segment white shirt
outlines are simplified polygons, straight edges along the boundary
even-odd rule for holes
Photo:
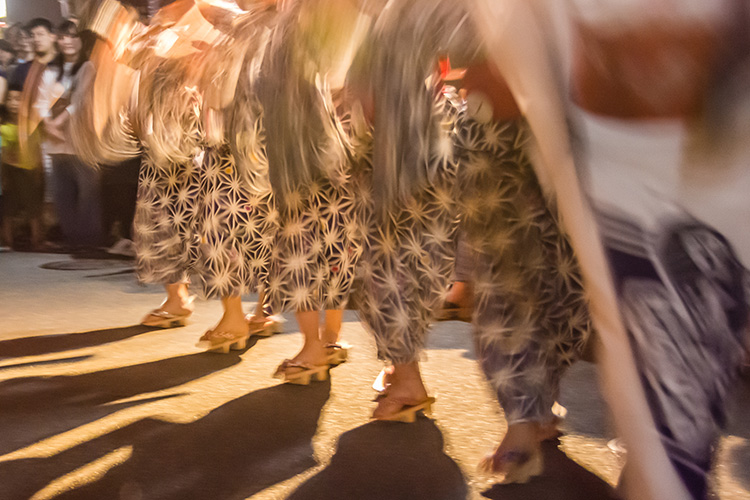
[[[69,62],[63,63],[63,75],[58,82],[59,71],[59,67],[47,67],[43,73],[35,105],[39,115],[42,120],[51,116],[51,110],[56,101],[62,97],[69,97],[74,80],[72,73],[73,67],[75,63]],[[44,143],[45,152],[48,154],[75,154],[71,140],[66,140],[62,142],[45,138]],[[70,128],[66,125],[62,128],[66,139],[70,137]],[[66,108],[69,114],[74,113],[74,106],[70,103]]]

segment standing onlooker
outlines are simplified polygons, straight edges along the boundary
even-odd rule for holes
[[[47,67],[42,77],[35,106],[38,114],[44,125],[44,151],[51,157],[52,169],[52,190],[53,200],[65,245],[76,248],[92,248],[101,244],[100,172],[84,163],[75,155],[71,142],[69,121],[72,108],[70,96],[75,83],[75,78],[85,59],[76,24],[65,20],[58,29],[57,37],[58,55]]]
[[[13,220],[23,216],[29,223],[30,227],[32,248],[41,244],[41,218],[43,199],[42,170],[25,162],[20,152],[18,126],[18,113],[21,101],[22,90],[16,86],[11,86],[7,94],[5,105],[5,115],[0,126],[0,135],[2,139],[2,158],[3,218],[2,224],[3,244],[13,247]]]
[[[33,53],[30,36],[25,27],[20,23],[16,23],[9,27],[4,34],[4,39],[10,44],[14,51],[15,55],[15,60],[12,65],[9,74],[10,75],[17,65],[29,61],[33,59]]]
[[[139,172],[142,159],[137,157],[117,164],[101,166],[101,191],[103,236],[105,245],[110,247],[109,253],[114,254],[133,256],[134,254],[132,229],[136,204]]]
[[[36,103],[42,78],[47,65],[53,60],[56,54],[55,47],[56,36],[49,20],[42,18],[35,18],[27,25],[27,29],[30,34],[34,53],[34,59],[19,65],[14,72],[11,83],[22,88],[20,106],[18,112],[18,136],[20,161],[31,168],[37,168],[44,173],[43,179],[46,219],[54,219],[51,206],[52,196],[51,168],[43,167],[43,158],[41,144],[41,118],[36,107]],[[34,245],[37,249],[41,249],[41,241],[35,241]]]
[[[0,102],[4,102],[7,89],[9,76],[14,66],[13,66],[15,59],[15,51],[10,43],[4,39],[0,39]]]
[[[6,95],[8,87],[8,81],[10,73],[15,67],[15,51],[12,45],[5,39],[0,39],[0,102],[5,102]],[[3,221],[3,214],[2,207],[3,203],[2,198],[2,183],[0,178],[0,227],[2,227]],[[9,250],[9,247],[5,246],[4,237],[3,242],[0,246],[0,251],[5,251]]]

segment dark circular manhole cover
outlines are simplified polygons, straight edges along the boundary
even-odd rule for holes
[[[121,270],[132,267],[132,262],[113,259],[71,259],[73,260],[56,261],[43,264],[39,266],[44,269],[59,270],[69,270],[73,271],[84,270]]]

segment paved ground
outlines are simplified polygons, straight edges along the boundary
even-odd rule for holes
[[[415,424],[367,423],[373,405],[370,384],[382,366],[374,358],[374,344],[351,311],[347,313],[342,336],[355,347],[349,362],[333,370],[331,381],[306,387],[281,385],[269,376],[277,364],[297,349],[301,338],[291,317],[284,334],[253,341],[247,350],[224,355],[201,352],[193,346],[199,336],[219,318],[220,306],[215,302],[199,302],[192,323],[183,328],[157,331],[133,325],[162,299],[159,287],[138,287],[125,261],[70,262],[67,256],[14,253],[0,255],[0,500],[65,498],[102,499],[386,499],[609,499],[623,460],[605,446],[611,435],[591,364],[579,363],[567,375],[561,400],[570,410],[561,444],[545,449],[547,469],[543,477],[523,486],[493,486],[474,466],[500,440],[505,428],[503,416],[476,367],[467,324],[445,323],[434,327],[423,369],[428,388],[438,396],[433,420],[421,419]],[[750,383],[746,380],[738,393],[729,429],[721,444],[716,472],[717,499],[750,500]],[[51,262],[53,267],[92,267],[88,270],[41,269]]]

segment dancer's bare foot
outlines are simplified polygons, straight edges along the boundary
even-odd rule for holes
[[[167,292],[167,296],[160,306],[146,315],[140,323],[147,326],[156,326],[161,327],[178,326],[184,323],[185,319],[193,313],[193,297],[189,295],[187,285],[183,283],[178,284],[172,284],[165,286]]]
[[[502,475],[502,483],[524,483],[543,472],[543,465],[540,444],[540,431],[539,424],[535,422],[523,422],[509,425],[508,430],[502,441],[495,451],[486,457],[480,464],[480,468],[486,472]]]
[[[175,299],[167,299],[160,305],[159,309],[177,315],[192,314],[194,310],[193,301],[189,298],[183,298],[182,297]]]
[[[319,340],[313,340],[309,341],[306,341],[301,351],[290,360],[301,365],[314,366],[326,365],[327,363],[328,352],[324,343]]]
[[[457,281],[451,285],[441,310],[438,314],[438,320],[445,321],[456,320],[470,322],[473,308],[473,291],[471,282]]]
[[[248,324],[245,320],[244,316],[240,315],[239,318],[232,315],[228,315],[225,313],[220,320],[212,330],[216,332],[227,332],[239,335],[249,335],[249,331]]]
[[[558,417],[554,417],[553,419],[547,422],[538,425],[538,439],[540,442],[547,441],[552,441],[558,439],[562,434],[559,427],[562,419]]]
[[[247,344],[247,340],[250,335],[248,324],[243,313],[241,299],[239,296],[226,296],[222,298],[223,314],[221,319],[213,329],[209,330],[199,339],[198,346],[210,350],[221,350],[227,353],[231,348],[240,349],[244,349]]]
[[[375,419],[388,419],[402,410],[406,407],[420,404],[429,399],[419,371],[419,367],[417,362],[413,362],[406,364],[394,364],[392,368],[392,372],[388,378],[389,384],[385,390],[378,399],[378,405],[371,416]]]
[[[287,382],[298,383],[304,385],[308,384],[313,374],[315,374],[317,380],[324,380],[327,376],[329,367],[328,360],[328,352],[323,343],[316,339],[307,339],[302,349],[294,358],[284,360],[277,368],[274,374],[274,377],[283,379]]]

